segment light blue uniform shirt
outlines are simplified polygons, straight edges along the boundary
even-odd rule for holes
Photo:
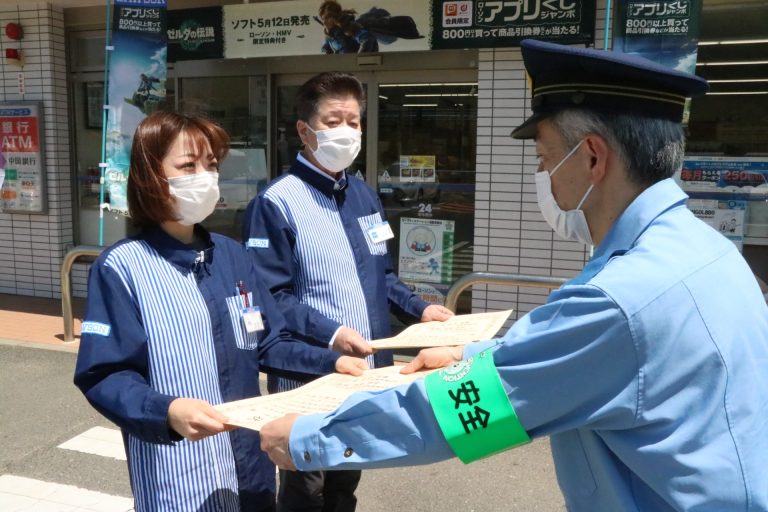
[[[550,295],[548,302],[517,321],[502,339],[467,346],[465,358],[490,346],[503,384],[524,427],[532,437],[550,436],[558,480],[569,510],[600,511],[768,511],[768,308],[744,259],[732,243],[693,216],[685,206],[686,194],[669,178],[646,189],[622,214],[581,274]],[[454,456],[435,421],[421,381],[383,392],[355,394],[333,414],[305,416],[295,421],[289,447],[298,469],[390,467],[434,462]]]

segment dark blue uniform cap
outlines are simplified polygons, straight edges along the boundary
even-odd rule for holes
[[[537,122],[567,108],[584,108],[667,119],[681,123],[686,98],[701,95],[708,91],[709,86],[703,78],[676,70],[637,56],[609,51],[560,45],[536,40],[527,39],[521,42],[523,60],[531,82],[533,115],[511,133],[512,138],[529,139],[535,137]]]

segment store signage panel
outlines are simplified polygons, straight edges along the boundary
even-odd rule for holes
[[[318,10],[320,2],[313,0],[298,0],[289,2],[282,1],[231,5],[223,5],[224,23],[224,58],[240,58],[376,52],[417,51],[429,49],[430,14],[428,2],[400,0],[386,1],[386,8],[374,7],[367,1],[344,1],[341,16],[326,14],[322,20]]]
[[[681,170],[676,173],[675,179],[691,198],[688,205],[692,211],[741,247],[742,243],[768,245],[768,159],[761,157],[686,156]]]
[[[4,161],[4,178],[0,191],[0,209],[6,213],[45,213],[47,208],[46,199],[46,180],[41,135],[44,131],[41,102],[1,102],[0,107],[0,148]]]
[[[223,49],[222,10],[220,6],[194,9],[170,10],[167,13],[168,62],[174,62],[188,60],[219,59],[223,57]]]
[[[525,1],[451,0],[433,0],[432,5],[433,28],[431,45],[433,49],[486,48],[518,46],[522,39],[531,38],[562,43],[593,43],[595,30],[596,0],[529,0]]]
[[[398,274],[401,279],[425,283],[435,283],[450,284],[453,274],[453,254],[455,221],[434,219],[410,218],[403,217],[400,221],[400,237]]]

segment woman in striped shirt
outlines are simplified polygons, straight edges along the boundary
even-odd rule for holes
[[[91,267],[86,310],[74,381],[92,405],[122,429],[136,511],[265,511],[274,510],[275,468],[259,447],[258,432],[228,428],[224,417],[212,405],[259,395],[258,369],[315,374],[319,358],[326,369],[358,374],[366,368],[364,361],[292,340],[269,292],[265,289],[243,247],[232,239],[206,231],[199,223],[212,213],[218,200],[218,165],[228,152],[228,136],[223,129],[207,120],[163,111],[147,117],[138,127],[133,141],[128,188],[129,213],[141,232],[106,249]]]

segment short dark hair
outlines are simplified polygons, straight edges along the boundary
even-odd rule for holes
[[[213,154],[219,163],[226,157],[229,149],[229,137],[225,130],[211,121],[198,116],[190,116],[168,111],[158,111],[145,118],[138,126],[133,137],[127,191],[127,198],[129,214],[133,223],[143,229],[150,228],[170,220],[177,220],[174,201],[170,193],[162,166],[162,162],[179,135],[185,132],[195,149],[204,146],[206,141],[210,144]]]
[[[354,97],[360,105],[361,116],[365,110],[366,102],[365,91],[360,81],[352,74],[334,71],[321,73],[311,78],[301,86],[295,98],[295,106],[298,119],[308,123],[313,116],[317,114],[320,101],[326,98],[336,98],[350,96]]]

